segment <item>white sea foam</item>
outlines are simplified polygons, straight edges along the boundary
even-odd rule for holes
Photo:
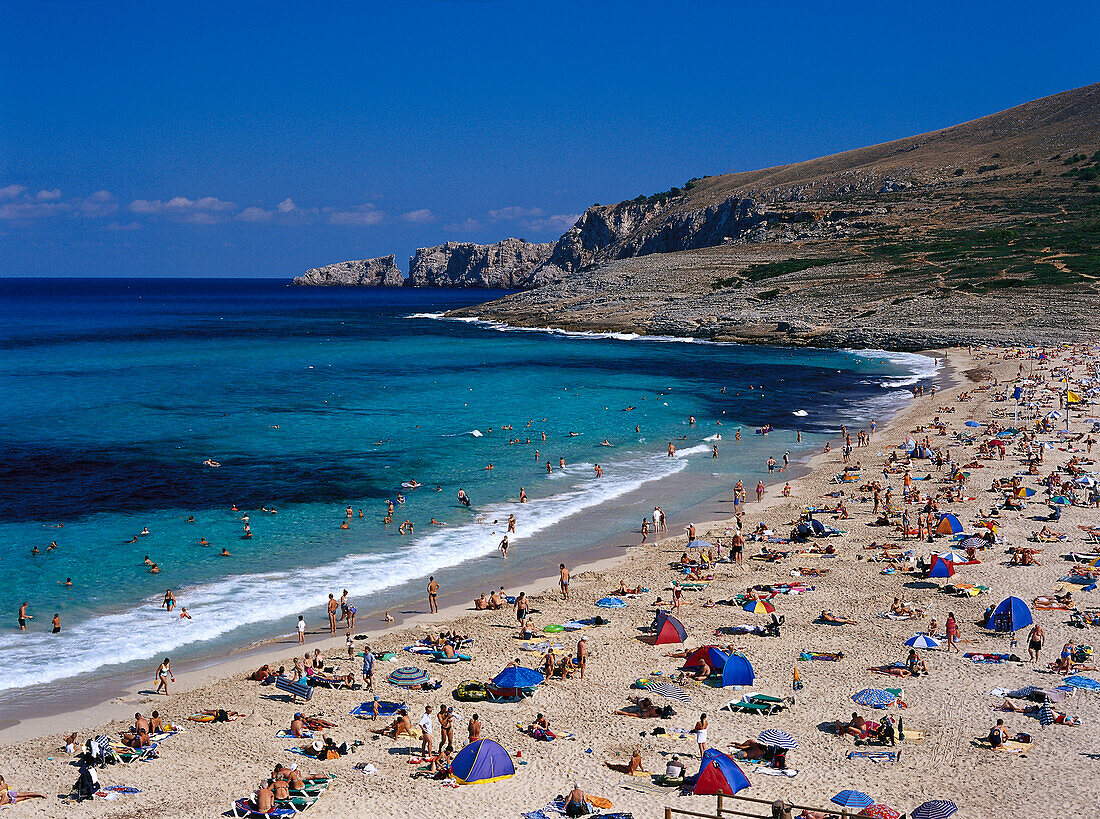
[[[139,661],[153,662],[183,647],[215,640],[243,626],[276,621],[324,609],[328,592],[346,588],[360,604],[374,594],[495,552],[506,530],[508,514],[517,513],[517,530],[508,540],[514,545],[578,513],[638,489],[645,484],[679,472],[688,466],[684,456],[710,451],[705,445],[683,449],[674,459],[658,453],[622,462],[606,462],[604,478],[592,478],[592,464],[579,464],[567,471],[555,470],[554,477],[572,482],[546,498],[533,498],[526,504],[504,503],[475,507],[477,522],[430,530],[407,541],[400,549],[384,553],[350,554],[332,562],[299,570],[237,575],[174,591],[195,619],[186,621],[159,608],[160,596],[147,598],[135,609],[97,616],[65,628],[59,636],[38,631],[0,635],[0,651],[6,660],[0,667],[0,690],[19,688],[92,673],[106,667]]]
[[[805,410],[795,410],[791,414],[798,417],[807,417],[809,413]]]

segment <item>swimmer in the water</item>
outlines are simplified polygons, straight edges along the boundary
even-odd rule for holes
[[[194,523],[195,519],[193,515],[191,515],[187,518],[186,522],[190,523]]]
[[[181,607],[181,611],[179,615],[179,619],[187,619],[189,620],[193,618],[187,611],[186,607]]]
[[[221,552],[220,551],[220,556],[232,556],[224,546]]]
[[[160,572],[159,566],[154,562],[149,570],[149,573],[157,574],[161,573]]]
[[[605,436],[605,439],[601,442],[601,446],[612,446],[611,444]]]
[[[445,523],[438,521],[433,517],[429,522],[433,525],[439,526],[441,527],[446,525]]]
[[[149,535],[150,533],[147,527],[143,527],[142,531],[138,534],[142,536]]]
[[[40,555],[41,553],[37,545],[34,545],[31,552],[32,555]]]
[[[46,550],[48,552],[58,548],[56,541],[51,541]]]
[[[72,587],[73,583],[72,584],[72,579],[67,577],[64,583],[62,583],[58,581],[60,585],[62,585],[66,587]]]
[[[203,537],[201,537],[199,543],[200,546],[206,546],[210,545],[208,541]]]
[[[579,434],[575,432],[570,431],[569,434],[570,437],[577,437]]]
[[[351,528],[345,519],[344,521],[342,521],[339,528],[343,529],[345,530]]]
[[[386,611],[384,617],[384,622],[393,623],[394,619],[388,611]]]
[[[154,565],[153,561],[151,559],[147,554],[144,559],[144,565],[150,566]]]

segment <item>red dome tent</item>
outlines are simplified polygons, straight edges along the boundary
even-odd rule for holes
[[[653,645],[673,643],[683,643],[687,636],[685,628],[679,620],[667,612],[659,610],[652,627],[654,633]]]

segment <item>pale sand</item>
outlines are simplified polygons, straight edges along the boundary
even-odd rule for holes
[[[985,607],[1012,593],[1025,599],[1054,591],[1068,567],[1059,554],[1084,547],[1077,524],[1100,521],[1100,512],[1068,508],[1057,528],[1071,534],[1070,544],[1048,545],[1040,567],[1007,568],[1003,549],[982,552],[982,565],[963,567],[954,579],[989,585],[991,593],[967,600],[947,596],[905,574],[885,576],[861,546],[898,535],[866,525],[871,504],[851,504],[852,519],[835,524],[850,534],[831,540],[841,557],[796,556],[781,564],[719,565],[709,590],[688,593],[682,616],[690,635],[686,646],[733,642],[756,666],[757,690],[787,697],[796,664],[805,685],[794,711],[767,718],[719,712],[719,706],[745,692],[688,685],[696,704],[682,707],[671,721],[640,720],[610,715],[625,704],[634,678],[656,671],[674,672],[681,662],[664,655],[680,646],[648,646],[634,638],[654,615],[648,605],[658,594],[667,600],[674,573],[668,566],[683,550],[683,537],[628,550],[625,557],[576,574],[568,604],[556,592],[556,578],[527,588],[551,588],[533,599],[538,626],[603,612],[592,605],[624,579],[653,591],[612,614],[613,625],[585,630],[592,652],[585,681],[550,682],[523,704],[455,703],[449,693],[460,679],[492,677],[514,656],[533,666],[538,656],[519,651],[512,611],[474,613],[464,605],[421,620],[475,635],[474,661],[446,667],[399,650],[424,631],[416,626],[376,637],[376,623],[366,623],[374,650],[397,647],[400,663],[378,663],[377,678],[404,664],[426,668],[444,683],[439,692],[406,694],[382,681],[375,686],[383,698],[408,701],[414,723],[427,703],[457,706],[456,739],[465,738],[465,717],[479,712],[487,735],[522,756],[515,777],[501,782],[455,789],[411,777],[406,759],[411,743],[369,739],[368,724],[346,715],[367,694],[319,690],[304,711],[336,721],[335,739],[366,741],[356,754],[322,763],[284,753],[290,742],[274,738],[297,708],[270,697],[276,690],[240,679],[260,662],[247,657],[180,679],[171,699],[135,694],[88,711],[25,722],[0,733],[5,746],[2,771],[13,788],[50,793],[52,798],[23,803],[15,811],[43,816],[208,816],[221,813],[256,786],[279,760],[340,776],[309,816],[517,817],[568,790],[571,779],[639,817],[657,817],[666,804],[691,810],[713,808],[713,798],[639,793],[622,788],[629,778],[605,768],[604,761],[625,762],[640,740],[645,768],[662,771],[667,751],[686,756],[690,774],[698,767],[694,738],[638,736],[658,725],[690,728],[703,709],[710,717],[710,745],[721,748],[773,726],[790,732],[801,744],[788,758],[798,777],[783,779],[754,774],[751,762],[742,764],[754,786],[745,795],[822,806],[840,789],[857,788],[904,812],[929,798],[952,798],[964,817],[989,817],[1007,810],[1028,818],[1092,814],[1100,796],[1099,749],[1100,695],[1078,694],[1061,707],[1084,720],[1084,727],[1041,726],[1031,717],[994,712],[990,688],[1058,684],[1060,678],[1030,664],[974,665],[958,654],[924,651],[932,676],[904,681],[867,672],[868,667],[905,659],[903,641],[929,622],[893,622],[875,617],[897,595],[922,607],[942,625],[954,610],[968,650],[1009,652],[1007,636],[988,636],[976,623]],[[160,760],[100,770],[102,783],[136,785],[142,794],[66,807],[52,795],[68,791],[78,772],[59,748],[62,733],[79,728],[81,741],[96,733],[118,733],[124,723],[101,723],[154,708],[174,722],[203,707],[248,711],[250,719],[215,726],[186,723],[188,731],[162,743]],[[854,706],[849,696],[867,686],[905,688],[905,728],[926,731],[924,742],[907,745],[900,763],[844,759],[853,743],[819,731],[818,724],[859,711],[871,719],[884,713]],[[766,620],[729,606],[701,607],[706,598],[725,599],[754,584],[787,581],[797,565],[831,569],[809,594],[776,598],[777,611],[787,617],[782,639],[712,636],[716,627]],[[987,392],[977,392],[974,402],[955,403],[958,386],[915,400],[853,455],[864,463],[868,481],[891,448],[944,404],[957,409],[943,418],[957,431],[967,419],[988,420]],[[783,500],[774,484],[761,507],[749,503],[746,530],[762,519],[784,534],[803,504],[821,502],[842,459],[836,441],[832,454],[815,456],[810,474],[792,483],[792,498]],[[997,717],[1039,739],[1025,759],[975,748],[970,739],[986,734]],[[986,491],[994,477],[1022,468],[1012,455],[973,472],[968,486],[978,501],[947,505],[969,526],[979,505],[987,509],[998,496]],[[1066,611],[1035,613],[1048,635],[1043,660],[1053,660],[1068,637],[1090,643],[1091,633],[1070,628]],[[1016,374],[1017,361],[974,360],[963,351],[951,351],[950,362],[960,374],[988,368],[1003,380]],[[578,738],[536,743],[515,728],[543,711],[559,731],[575,733]],[[1018,545],[1040,525],[1026,516],[1046,507],[1036,503],[1023,515],[1008,513],[1001,532],[1007,544]],[[845,613],[860,621],[857,626],[831,627],[811,624],[823,608]],[[845,651],[841,663],[795,662],[800,650]],[[320,646],[347,668],[342,641],[308,640],[308,649]],[[298,651],[291,641],[266,657],[281,663]],[[700,536],[723,533],[724,521],[698,527]],[[1047,467],[1069,460],[1068,452],[1048,451]],[[353,769],[357,762],[371,762],[380,770],[368,776]],[[913,477],[936,472],[919,461]],[[579,634],[558,640],[571,651]],[[1080,606],[1092,601],[1073,587]],[[891,480],[900,496],[900,475]]]

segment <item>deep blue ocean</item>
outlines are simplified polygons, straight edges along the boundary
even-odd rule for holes
[[[186,659],[290,631],[299,613],[319,629],[328,594],[346,588],[361,611],[381,609],[420,594],[428,573],[452,587],[507,577],[496,548],[509,512],[518,518],[506,571],[578,553],[594,542],[635,529],[658,502],[670,516],[745,479],[750,488],[766,471],[765,458],[819,450],[825,433],[887,415],[911,385],[935,372],[927,357],[871,351],[800,350],[518,330],[440,318],[440,312],[500,294],[470,291],[295,288],[276,280],[8,280],[0,280],[0,562],[6,578],[0,589],[0,693],[32,684],[47,692],[67,678],[136,671],[167,654]],[[168,587],[194,617],[183,621],[159,606]],[[15,618],[22,600],[35,618],[21,634]],[[384,526],[386,503],[401,494],[393,522]],[[473,498],[469,510],[456,501],[460,486]],[[54,613],[62,618],[62,634],[49,633]],[[162,569],[154,576],[142,562],[147,555]],[[413,535],[397,531],[406,518],[415,525]],[[754,434],[765,423],[776,427],[769,436]],[[521,485],[531,502],[517,503]],[[341,529],[349,505],[356,515]],[[244,539],[244,516],[254,536]]]

